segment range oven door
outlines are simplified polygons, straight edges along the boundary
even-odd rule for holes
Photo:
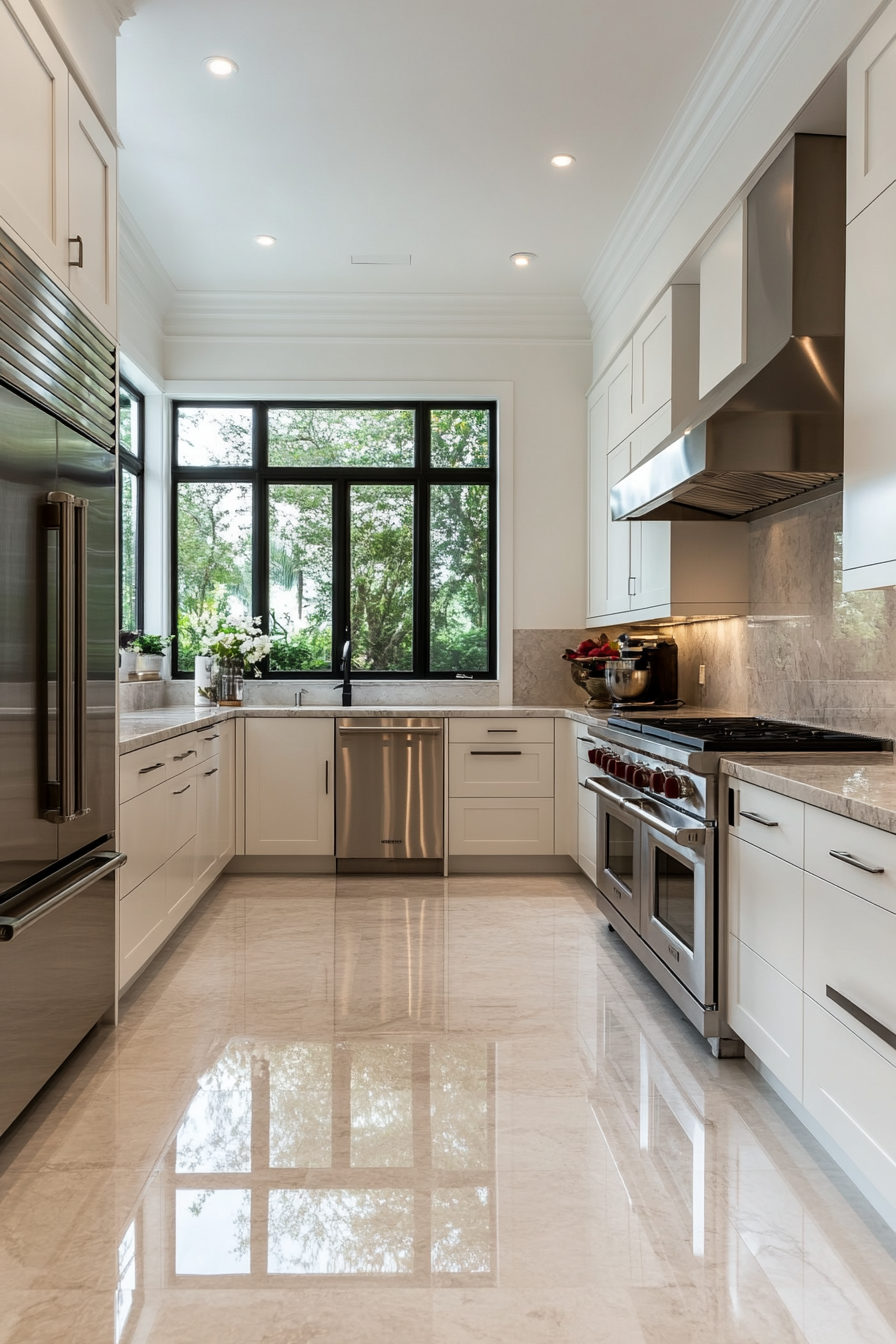
[[[642,905],[640,931],[644,940],[701,1004],[708,1006],[716,1002],[715,973],[715,895],[713,886],[715,866],[715,827],[696,824],[691,837],[686,822],[680,822],[679,838],[673,838],[667,831],[669,809],[663,808],[659,826],[642,819],[640,864]]]
[[[601,781],[596,789],[592,780],[592,787],[598,798],[597,837],[597,886],[632,928],[641,933],[642,910],[641,883],[642,842],[640,821],[629,814],[625,808],[625,799]]]

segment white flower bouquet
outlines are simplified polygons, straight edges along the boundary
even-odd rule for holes
[[[271,652],[272,639],[261,631],[261,617],[252,617],[245,624],[233,623],[219,624],[218,617],[210,620],[200,634],[200,651],[219,660],[240,660],[247,668],[252,667],[256,677],[261,677],[260,661]]]

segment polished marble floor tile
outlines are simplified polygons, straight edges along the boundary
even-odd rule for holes
[[[347,879],[240,876],[222,879],[124,1001],[119,1028],[98,1028],[0,1145],[0,1344],[393,1344],[798,1344],[896,1344],[896,1238],[745,1061],[717,1061],[596,913],[586,881],[574,878]]]

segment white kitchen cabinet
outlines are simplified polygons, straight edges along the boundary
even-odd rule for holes
[[[894,183],[857,216],[847,228],[844,413],[843,542],[843,589],[850,591],[894,585],[896,581],[896,459],[893,448],[896,419],[896,380],[892,377],[896,351],[896,187]]]
[[[632,571],[632,555],[640,552],[640,523],[614,522],[610,516],[609,493],[613,486],[628,474],[631,464],[631,443],[627,441],[609,453],[607,460],[607,496],[604,509],[606,536],[606,591],[603,610],[593,614],[603,619],[605,613],[626,613],[630,610],[635,578]]]
[[[727,784],[733,796],[730,805],[733,816],[729,829],[732,836],[738,836],[795,866],[803,869],[805,816],[805,805],[801,802],[753,784],[732,778]]]
[[[805,866],[807,871],[872,903],[896,914],[896,835],[807,804],[805,811]]]
[[[235,723],[231,720],[220,725],[220,739],[218,755],[219,772],[218,777],[218,868],[222,868],[235,854],[236,822],[235,809],[236,787],[235,736]]]
[[[663,412],[664,416],[653,423],[665,429],[651,442],[645,437],[637,460],[651,450],[691,413],[698,399],[698,367],[700,290],[698,285],[671,285],[635,332],[632,344],[632,417],[633,431]]]
[[[618,355],[602,381],[607,390],[608,448],[612,449],[629,438],[634,428],[632,418],[632,345],[630,341]]]
[[[581,803],[578,808],[578,851],[577,862],[584,873],[592,882],[596,884],[597,870],[597,820],[595,810]]]
[[[852,53],[847,64],[847,218],[850,222],[896,180],[896,7],[890,4]]]
[[[755,951],[730,933],[728,941],[728,1020],[732,1028],[781,1081],[798,1101],[802,1096],[802,1054],[803,996],[801,989],[778,971]]]
[[[449,748],[449,776],[451,796],[511,798],[524,797],[554,797],[554,743],[492,742],[486,745],[452,742]]]
[[[119,985],[123,986],[129,983],[166,940],[169,932],[165,869],[162,865],[120,901],[119,922]]]
[[[219,791],[220,769],[217,759],[213,758],[200,764],[196,769],[196,838],[194,858],[194,881],[200,884],[217,862],[219,854]]]
[[[68,204],[68,70],[52,41],[26,0],[0,0],[0,137],[0,219],[64,284],[69,285]]]
[[[699,360],[699,398],[703,398],[746,361],[746,205],[742,203],[701,257],[700,267]]]
[[[119,811],[118,841],[121,849],[127,856],[127,862],[120,871],[119,885],[120,895],[124,896],[143,883],[146,878],[165,861],[167,854],[165,837],[166,833],[166,796],[164,786],[160,784],[121,804]]]
[[[595,389],[589,399],[588,414],[587,484],[588,534],[587,623],[599,620],[603,612],[608,610],[608,447],[609,441],[608,394],[605,381]]]
[[[577,821],[578,799],[578,762],[577,751],[580,745],[576,738],[584,732],[581,726],[566,718],[558,718],[554,723],[555,738],[554,749],[554,808],[555,853],[577,860],[578,848]]]
[[[554,798],[449,798],[449,835],[451,856],[505,856],[550,855],[554,853]]]
[[[246,720],[245,796],[246,800],[246,853],[261,855],[333,855],[335,851],[334,770],[334,719],[269,718]]]
[[[70,242],[69,281],[73,294],[93,316],[113,335],[116,330],[117,273],[117,169],[116,148],[78,86],[70,78],[68,87],[69,105],[68,132],[69,171],[68,235]]]
[[[729,931],[798,987],[802,986],[803,966],[803,900],[804,874],[802,869],[732,835],[729,839]]]

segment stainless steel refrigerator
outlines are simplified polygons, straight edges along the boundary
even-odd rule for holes
[[[115,869],[123,859],[115,850],[115,797],[117,638],[115,540],[115,351],[108,338],[82,315],[62,290],[7,238],[0,234],[0,1081],[0,1132],[4,1131],[97,1021],[113,1006],[115,995]]]

